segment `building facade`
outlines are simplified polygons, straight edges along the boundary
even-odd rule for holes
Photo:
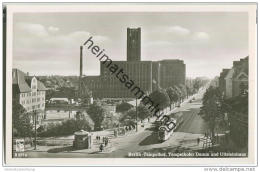
[[[127,28],[127,61],[141,61],[141,28],[137,28],[135,29],[131,28]]]
[[[223,69],[223,70],[220,75],[219,80],[219,84],[220,82],[219,88],[222,93],[226,99],[234,97],[244,93],[248,91],[248,58],[250,57],[246,56],[248,57],[243,58],[238,61],[234,61],[231,69]]]
[[[178,85],[180,84],[185,85],[186,71],[186,66],[182,60],[174,59],[172,60],[163,60],[158,62],[159,64],[159,83],[160,87],[165,89],[174,85]]]
[[[182,60],[175,59],[156,61],[141,61],[141,28],[133,29],[127,28],[127,61],[113,61],[113,64],[118,66],[121,69],[129,76],[129,79],[133,80],[135,84],[145,93],[143,94],[148,94],[155,90],[159,88],[166,88],[181,84],[185,85],[186,70],[186,66]],[[108,69],[104,62],[100,61],[100,76],[87,76],[82,78],[83,83],[88,89],[92,91],[92,96],[95,98],[132,98],[136,97],[135,92],[132,92],[123,85],[116,76],[112,73]]]
[[[35,111],[37,114],[37,123],[40,124],[42,119],[44,118],[45,104],[45,100],[46,90],[47,90],[42,82],[41,82],[35,77],[28,76],[28,75],[18,69],[13,69],[12,72],[12,79],[13,99],[17,100],[24,108],[25,109],[27,113],[31,115],[31,120],[33,123],[33,116]]]
[[[223,69],[221,73],[220,72],[219,81],[219,88],[221,92],[222,95],[226,95],[226,82],[225,78],[227,75],[230,69]]]

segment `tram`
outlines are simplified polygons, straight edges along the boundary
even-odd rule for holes
[[[164,142],[164,141],[168,140],[173,133],[183,122],[183,118],[182,113],[174,113],[176,114],[171,114],[170,122],[168,122],[169,125],[168,126],[164,125],[161,125],[158,130],[158,139],[160,142]]]

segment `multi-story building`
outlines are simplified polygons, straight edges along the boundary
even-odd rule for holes
[[[220,89],[222,93],[224,93],[225,98],[229,98],[237,96],[244,92],[246,92],[248,89],[248,56],[238,61],[234,61],[231,69],[223,69],[222,74],[221,72],[219,80],[220,84]]]
[[[228,74],[230,69],[223,69],[221,73],[220,72],[219,83],[219,88],[220,90],[222,95],[226,95],[226,80],[225,79],[227,75]]]
[[[43,83],[38,80],[35,76],[29,76],[23,72],[18,69],[13,69],[12,72],[12,81],[13,99],[17,100],[24,108],[25,109],[27,113],[31,115],[31,120],[33,120],[33,115],[35,115],[34,112],[37,114],[37,123],[39,124],[44,117],[45,103],[45,94],[47,89],[45,87]]]
[[[127,61],[113,61],[113,65],[114,64],[125,71],[123,72],[128,75],[141,90],[146,94],[148,94],[155,90],[159,88],[167,88],[172,86],[181,84],[185,85],[186,67],[182,60],[174,59],[158,61],[141,61],[141,28],[133,29],[127,28]],[[115,75],[111,73],[103,62],[100,62],[100,76],[87,76],[83,78],[83,85],[86,85],[92,92],[93,98],[132,98],[136,96],[133,92],[129,91],[118,79]],[[81,60],[82,58],[82,52],[81,54]]]
[[[127,61],[141,61],[141,28],[133,29],[127,28]]]
[[[248,141],[248,84],[248,56],[238,61],[234,61],[231,69],[225,69],[221,72],[219,80],[220,84],[219,86],[220,90],[223,94],[225,99],[226,99],[225,104],[229,106],[228,114],[230,134],[231,138],[236,145],[243,147],[247,149]]]
[[[235,61],[233,64],[234,71],[232,85],[232,97],[237,96],[241,94],[243,94],[248,91],[248,57],[247,57],[243,59],[240,59],[240,61]]]
[[[161,88],[167,88],[172,86],[181,84],[185,85],[186,67],[183,61],[182,60],[174,59],[172,60],[164,60],[157,62],[159,65],[158,69],[159,71],[159,84]]]

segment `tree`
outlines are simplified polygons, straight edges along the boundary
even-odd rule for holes
[[[129,110],[120,118],[120,122],[126,125],[133,124],[135,123],[136,119],[136,108],[134,107]],[[139,104],[139,106],[137,108],[137,120],[143,120],[149,117],[150,115],[151,117],[151,113],[147,106],[143,105],[144,104]]]
[[[46,100],[48,100],[52,98],[53,96],[54,98],[55,92],[55,91],[50,89],[46,91]]]
[[[162,110],[168,106],[169,106],[170,102],[170,99],[168,95],[165,90],[161,89],[157,90],[156,90],[149,95],[150,99],[153,101],[155,106],[158,104],[158,108],[161,110]],[[143,103],[145,103],[144,101]]]
[[[180,88],[181,92],[181,99],[183,100],[187,97],[187,93],[186,86],[182,84],[181,83],[178,87]]]
[[[173,89],[174,89],[176,94],[178,98],[177,102],[178,101],[180,101],[182,97],[182,92],[180,88],[178,86],[174,85]]]
[[[119,120],[121,124],[122,123],[124,125],[135,124],[136,116],[136,112],[135,108],[132,108],[129,110],[124,114],[123,114]]]
[[[105,129],[111,128],[115,128],[117,125],[118,127],[119,121],[120,116],[119,115],[115,115],[111,112],[110,112],[106,114],[105,120],[103,120],[102,125],[104,128]]]
[[[94,128],[95,130],[99,130],[101,129],[101,125],[105,117],[106,112],[104,108],[100,105],[97,103],[95,103],[91,105],[90,104],[87,110],[87,112],[91,119],[93,120],[94,124]]]
[[[171,87],[170,87],[166,89],[166,91],[169,97],[170,101],[170,110],[171,108],[171,104],[172,104],[178,101],[179,97],[179,95],[177,91],[178,90],[176,90]]]
[[[117,105],[116,108],[116,112],[118,112],[122,113],[126,112],[130,109],[134,107],[134,106],[126,102],[122,102],[122,103]]]
[[[143,105],[144,104],[139,104],[138,108],[137,106],[138,118],[142,120],[149,117],[151,114],[151,113],[147,106]]]
[[[70,135],[77,131],[82,130],[82,129],[86,131],[90,131],[93,125],[91,126],[90,122],[85,118],[80,118],[82,119],[69,119],[65,121],[64,120],[61,124],[59,123],[55,124],[53,123],[48,124],[46,128],[46,130],[44,130],[38,133],[39,136],[42,137],[52,137],[61,136]]]
[[[33,124],[31,123],[30,116],[23,107],[17,100],[18,99],[13,99],[12,110],[12,121],[13,131],[15,131],[13,134],[14,137],[31,137],[33,133]]]
[[[206,78],[200,77],[198,77],[194,79],[193,83],[193,87],[196,93],[202,86],[203,86],[210,81]]]
[[[80,85],[79,88],[78,93],[77,93],[79,98],[81,99],[82,103],[87,105],[90,104],[90,100],[92,97],[92,90],[91,92],[84,81],[80,81]]]
[[[196,91],[197,92],[201,86],[201,84],[199,80],[197,78],[194,82],[193,87]]]
[[[219,92],[218,89],[211,87],[209,87],[206,91],[203,97],[203,105],[201,108],[200,114],[205,121],[208,122],[211,133],[212,138],[216,137],[215,136],[215,128],[218,122],[218,119],[223,119],[224,117],[223,113],[221,113],[221,97]]]

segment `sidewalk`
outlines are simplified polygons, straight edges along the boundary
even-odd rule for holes
[[[34,148],[35,147],[29,148],[25,151],[42,152],[47,152],[48,150],[55,149],[59,149],[65,152],[71,152],[78,153],[82,152],[87,153],[109,153],[114,151],[116,146],[117,146],[118,140],[120,140],[129,136],[135,135],[140,133],[144,131],[145,129],[149,128],[156,119],[156,117],[151,117],[149,122],[148,123],[148,119],[143,120],[143,123],[139,122],[138,123],[138,130],[136,133],[136,129],[130,130],[132,131],[127,131],[125,135],[120,135],[116,137],[114,135],[114,131],[116,128],[100,131],[90,132],[92,135],[93,145],[92,143],[92,148],[88,149],[77,150],[69,149],[65,149],[71,147],[72,149],[72,143],[68,145],[63,145],[43,146],[38,146],[37,144],[37,148],[35,151]],[[109,139],[109,143],[107,147],[105,147],[103,152],[99,152],[99,147],[101,143],[101,141],[98,142],[96,139],[96,136],[104,137],[108,137]],[[74,134],[69,136],[59,137],[54,137],[44,138],[43,140],[64,140],[71,140],[71,143],[74,138]],[[189,97],[181,103],[181,106],[186,103],[192,98],[197,96],[200,92],[196,93],[196,94]],[[191,147],[196,147],[197,144],[198,143],[194,142],[190,144],[186,144],[186,146]],[[167,114],[171,113],[179,108],[180,107],[176,107],[171,110],[171,111],[167,112]]]
[[[68,146],[63,145],[59,146],[60,145],[54,146],[43,146],[37,145],[37,149],[35,151],[33,146],[26,149],[26,151],[31,152],[47,152],[51,150],[61,150],[60,152],[82,153],[87,153],[91,154],[98,153],[110,153],[114,151],[117,143],[118,139],[122,139],[131,135],[134,135],[144,131],[147,128],[151,126],[153,120],[152,118],[149,123],[146,119],[143,123],[138,123],[138,129],[137,133],[135,129],[127,132],[126,133],[125,135],[120,135],[116,137],[114,135],[114,129],[110,129],[106,130],[93,132],[92,135],[93,143],[91,148],[87,149],[73,150],[72,145],[66,145]],[[100,141],[96,140],[96,136],[107,137],[109,138],[109,142],[102,152],[100,152],[99,147],[102,142],[102,138]],[[66,139],[70,140],[75,139],[73,135],[69,136],[52,138],[46,138],[46,140],[56,139],[56,140],[60,139],[62,140]]]

